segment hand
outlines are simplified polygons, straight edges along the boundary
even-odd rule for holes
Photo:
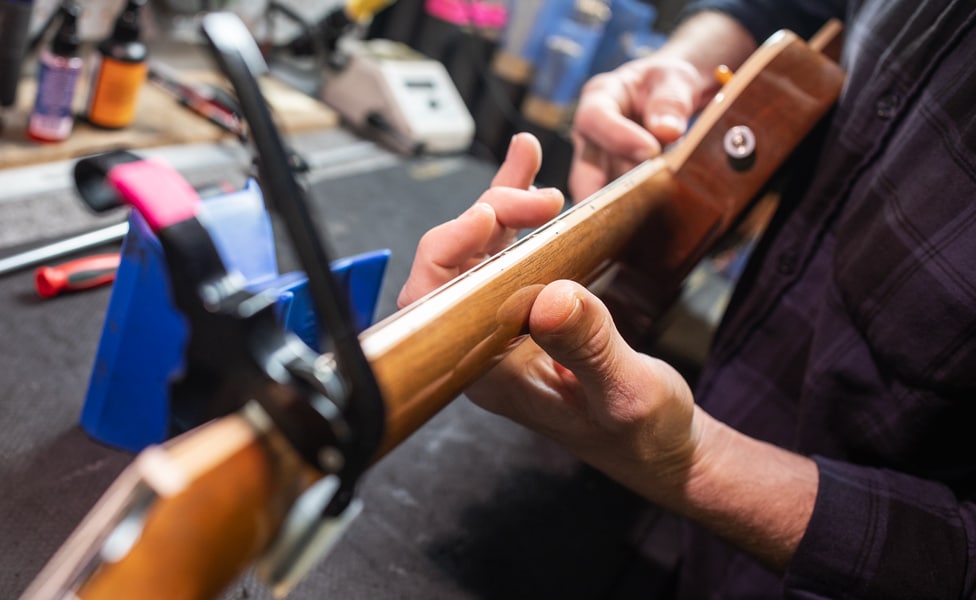
[[[690,390],[683,378],[666,363],[632,350],[615,329],[609,311],[597,297],[575,282],[557,281],[545,287],[538,295],[529,314],[530,338],[517,347],[508,357],[466,391],[467,396],[487,410],[503,415],[559,442],[588,463],[652,500],[663,501],[679,495],[699,454],[700,418]]]
[[[663,145],[676,141],[684,132],[692,115],[699,110],[718,88],[714,75],[715,68],[723,64],[734,70],[756,49],[756,42],[749,31],[733,18],[721,12],[707,10],[695,14],[683,22],[671,35],[667,43],[652,56],[632,61],[609,73],[596,76],[583,89],[574,122],[574,156],[569,185],[573,201],[580,201],[643,161],[660,153]]]
[[[569,181],[570,192],[575,201],[580,201],[643,161],[660,154],[663,146],[677,140],[685,131],[691,117],[700,107],[714,82],[701,74],[689,61],[656,55],[628,63],[611,72],[597,75],[584,86],[575,116],[573,132],[574,156]]]
[[[468,395],[480,405],[546,434],[579,454],[584,459],[637,490],[659,491],[681,487],[694,454],[698,438],[692,394],[682,378],[665,363],[635,352],[620,338],[604,305],[584,288],[566,280],[546,286],[533,303],[529,318],[531,337],[480,381],[468,389]],[[527,190],[540,163],[542,154],[535,139],[523,133],[514,138],[506,159],[489,189],[472,208],[456,219],[431,229],[421,240],[410,275],[400,295],[399,304],[404,306],[487,258],[510,242],[519,228],[539,225],[554,216],[562,206],[562,196],[555,191]]]
[[[695,520],[748,551],[773,568],[782,570],[791,558],[808,523],[817,493],[817,467],[811,460],[745,436],[716,421],[695,405],[690,389],[678,373],[667,364],[632,350],[616,331],[608,311],[598,298],[576,283],[561,280],[544,287],[535,298],[528,315],[530,337],[466,392],[481,407],[508,417],[554,439],[597,468],[648,499]],[[410,275],[398,300],[402,307],[453,278],[507,244],[521,227],[533,227],[549,220],[562,207],[562,195],[552,190],[528,190],[542,159],[539,143],[526,133],[514,137],[510,151],[488,191],[461,217],[432,229],[421,240]]]
[[[515,240],[518,230],[538,227],[555,217],[564,206],[564,198],[560,191],[552,188],[530,189],[541,165],[542,156],[541,145],[535,137],[525,132],[513,136],[506,158],[493,179],[490,187],[471,208],[454,220],[433,228],[421,238],[410,274],[398,298],[398,307],[403,307],[511,244]]]

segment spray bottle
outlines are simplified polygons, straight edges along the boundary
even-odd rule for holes
[[[50,142],[61,141],[69,136],[74,122],[73,105],[76,85],[82,68],[82,60],[78,55],[79,37],[77,31],[77,21],[81,12],[80,6],[73,2],[65,2],[60,9],[61,23],[54,37],[50,48],[41,52],[35,104],[29,119],[27,132],[30,137],[37,140]]]
[[[140,12],[147,0],[129,0],[117,18],[112,34],[99,45],[92,69],[92,81],[86,111],[87,120],[97,126],[114,129],[125,127],[134,121],[139,93],[147,77],[147,47],[140,39]]]

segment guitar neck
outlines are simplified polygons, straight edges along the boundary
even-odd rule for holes
[[[674,195],[674,179],[663,159],[645,162],[627,177],[615,182],[598,195],[578,205],[469,272],[361,334],[361,343],[383,393],[387,414],[383,453],[393,448],[461,392],[465,386],[498,362],[525,334],[527,316],[535,297],[545,284],[563,278],[587,283],[609,266],[612,257],[617,256],[653,211]]]

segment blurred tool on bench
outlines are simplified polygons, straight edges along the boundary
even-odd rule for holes
[[[104,227],[7,257],[0,260],[0,276],[47,261],[111,243],[120,241],[128,231],[128,222],[123,222]]]
[[[462,152],[468,149],[474,135],[475,124],[445,67],[440,63],[401,43],[383,39],[363,40],[359,28],[369,22],[375,13],[394,2],[390,0],[348,0],[342,7],[330,12],[315,25],[306,25],[298,15],[278,2],[270,2],[268,16],[281,15],[302,25],[304,32],[294,39],[272,49],[276,57],[317,57],[316,68],[324,66],[319,94],[326,103],[338,111],[349,126],[405,154],[433,154]]]
[[[228,93],[217,86],[204,83],[184,81],[176,70],[158,61],[154,61],[149,64],[148,80],[172,96],[182,105],[228,132],[233,134],[242,140],[246,139],[246,133],[240,115],[240,110],[235,99]]]
[[[70,261],[56,266],[46,266],[38,269],[35,273],[35,285],[38,295],[44,298],[51,298],[64,292],[79,291],[113,283],[120,261],[120,253],[114,253],[88,256]]]

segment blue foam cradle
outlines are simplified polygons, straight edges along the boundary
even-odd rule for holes
[[[138,211],[130,212],[129,231],[122,245],[121,256],[81,417],[81,425],[95,440],[133,452],[165,440],[169,427],[168,385],[172,376],[179,372],[188,329],[182,316],[172,304],[162,247]],[[277,313],[283,326],[313,348],[317,348],[317,324],[304,272],[279,274],[271,225],[258,184],[251,180],[242,190],[203,201],[199,218],[209,231],[228,269],[240,271],[252,292],[274,290],[278,297]],[[390,251],[385,249],[333,261],[331,270],[347,293],[358,330],[368,327],[373,319]]]

